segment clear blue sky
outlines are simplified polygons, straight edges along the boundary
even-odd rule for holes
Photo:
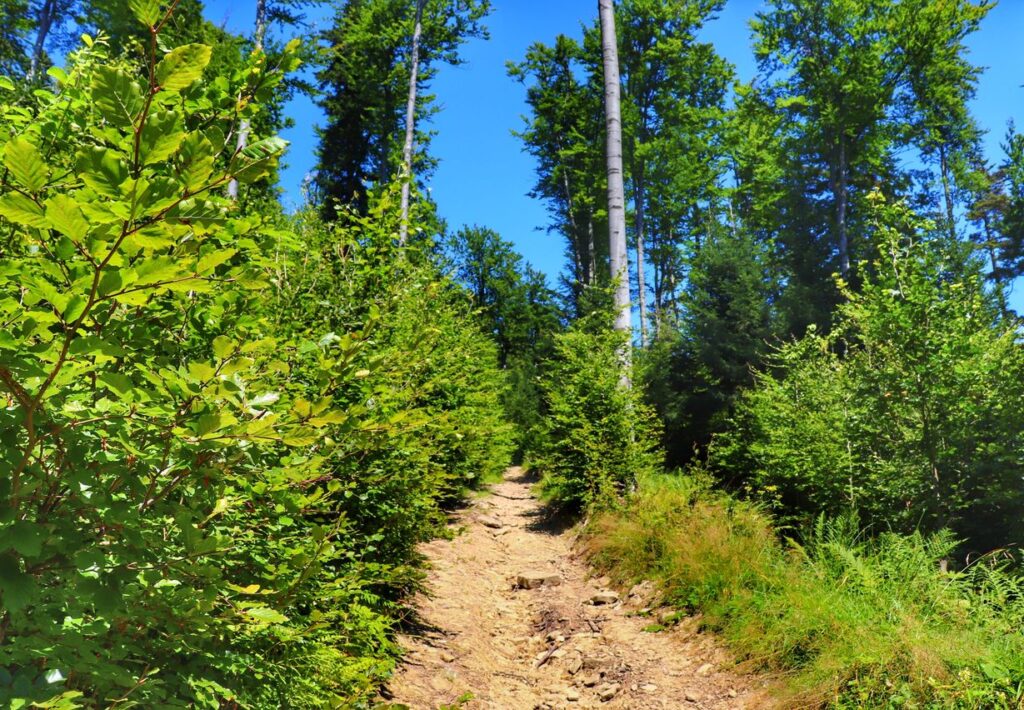
[[[596,15],[596,0],[494,0],[494,11],[487,21],[491,40],[474,40],[463,48],[464,66],[442,68],[429,90],[436,95],[442,109],[433,122],[438,133],[431,150],[442,162],[429,185],[442,215],[453,229],[467,223],[491,227],[515,244],[528,261],[554,278],[563,266],[562,238],[537,230],[547,224],[543,204],[526,196],[534,181],[534,163],[511,132],[523,126],[521,116],[526,112],[524,87],[506,77],[505,61],[521,59],[532,41],[551,41],[558,32],[579,36],[581,23],[589,23]],[[1024,0],[1002,0],[969,42],[972,62],[988,68],[982,76],[973,109],[981,124],[988,129],[987,144],[989,159],[998,159],[1000,141],[1011,118],[1024,125],[1024,4]],[[719,18],[706,27],[703,37],[736,66],[740,80],[749,80],[756,71],[751,50],[748,22],[763,4],[760,0],[729,0]],[[307,99],[299,98],[287,109],[297,124],[283,135],[292,143],[282,181],[288,202],[298,202],[301,182],[315,163],[316,136],[312,126],[322,121],[322,115]],[[246,32],[252,27],[254,4],[214,0],[207,5],[207,17],[233,31]],[[325,6],[309,16],[314,26],[326,24],[329,11]]]

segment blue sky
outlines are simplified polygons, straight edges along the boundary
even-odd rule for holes
[[[554,279],[564,263],[562,238],[542,231],[547,221],[543,204],[526,196],[534,181],[534,162],[511,132],[522,127],[522,115],[526,112],[524,87],[506,77],[505,61],[521,59],[532,41],[551,41],[559,32],[579,36],[581,23],[590,23],[597,13],[595,0],[493,0],[494,9],[487,22],[492,38],[472,41],[463,48],[464,65],[442,68],[429,90],[437,96],[441,110],[433,121],[437,133],[431,152],[442,161],[429,186],[443,216],[454,230],[465,223],[491,227],[514,243],[527,260]],[[986,143],[990,160],[997,158],[1007,122],[1014,118],[1024,126],[1024,64],[1019,60],[1024,47],[1024,0],[1002,0],[986,19],[980,31],[969,39],[972,61],[987,68],[980,81],[973,109],[981,124],[989,130]],[[719,18],[707,26],[702,36],[735,65],[740,80],[749,80],[755,72],[748,22],[763,4],[760,0],[729,0]],[[287,109],[297,124],[283,135],[292,143],[281,180],[288,202],[300,201],[299,185],[315,164],[316,135],[313,126],[323,121],[319,110],[306,99],[300,97]],[[217,0],[207,3],[207,18],[240,33],[252,27],[254,4]],[[330,11],[326,5],[309,14],[314,29],[325,24]]]

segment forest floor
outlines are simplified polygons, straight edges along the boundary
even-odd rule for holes
[[[580,708],[691,708],[722,709],[761,708],[770,704],[764,678],[740,673],[712,636],[696,632],[697,620],[688,619],[662,632],[644,631],[669,610],[650,607],[657,603],[654,589],[643,583],[620,595],[607,588],[608,579],[595,578],[575,549],[576,529],[564,520],[553,518],[531,492],[531,479],[521,468],[510,468],[504,479],[453,519],[453,539],[434,541],[421,547],[429,562],[428,593],[415,600],[420,625],[401,639],[407,658],[384,691],[389,701],[418,710],[436,710],[443,707],[504,710],[545,710]]]

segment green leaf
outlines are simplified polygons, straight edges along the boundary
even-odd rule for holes
[[[4,532],[3,538],[6,546],[14,550],[24,557],[37,557],[41,552],[43,542],[47,536],[47,531],[41,526],[30,521],[16,521],[16,522]]]
[[[266,624],[278,624],[287,622],[288,618],[280,613],[267,607],[256,607],[248,609],[244,613],[248,618],[256,622]]]
[[[196,131],[188,135],[182,143],[179,152],[180,162],[178,172],[181,179],[190,191],[195,191],[205,186],[214,169],[214,147],[206,137]]]
[[[89,225],[85,219],[80,208],[75,200],[66,194],[61,193],[54,196],[46,201],[46,217],[52,227],[75,242],[82,242],[88,233]]]
[[[196,273],[201,274],[208,272],[230,259],[237,253],[237,249],[223,249],[204,254],[198,261],[195,269]]]
[[[105,197],[121,198],[120,185],[128,178],[129,174],[127,163],[116,151],[99,147],[84,148],[77,154],[77,170],[80,176],[89,187]]]
[[[0,89],[11,91],[15,90],[15,84],[9,77],[5,76],[0,76]]]
[[[88,335],[73,339],[68,351],[73,355],[87,355],[91,356],[102,355],[114,358],[126,356],[126,351],[117,345],[106,341],[95,335]]]
[[[105,372],[98,375],[98,380],[114,393],[122,396],[128,394],[132,389],[132,382],[128,377],[120,373],[110,372]]]
[[[148,28],[155,27],[162,17],[161,4],[159,0],[129,0],[129,8],[138,21]]]
[[[137,282],[141,285],[157,283],[175,279],[184,275],[176,260],[168,256],[158,256],[144,261],[137,267],[136,271],[138,278]]]
[[[76,294],[69,299],[67,304],[63,310],[62,316],[65,322],[70,323],[75,323],[85,311],[87,300],[84,296]]]
[[[224,359],[230,356],[234,351],[236,347],[236,343],[231,339],[223,335],[220,335],[213,339],[213,351],[215,356],[219,359]]]
[[[19,137],[7,143],[4,149],[4,165],[19,184],[31,193],[36,193],[46,185],[48,180],[48,169],[36,146],[23,138]]]
[[[177,151],[186,134],[181,129],[179,115],[173,111],[160,111],[150,114],[145,120],[140,139],[140,157],[143,164],[147,165],[164,161]]]
[[[135,121],[144,106],[144,101],[141,86],[122,70],[102,66],[97,69],[92,86],[92,96],[94,104],[104,118],[116,127],[123,128],[133,127]]]
[[[35,584],[29,575],[21,571],[17,558],[12,554],[0,555],[0,603],[7,611],[17,613],[26,607],[31,601],[35,594],[36,588]]]
[[[261,140],[248,146],[235,156],[231,163],[230,171],[239,182],[250,183],[268,174],[288,145],[287,141],[275,136]]]
[[[0,198],[0,215],[12,222],[26,226],[44,228],[48,226],[48,222],[44,214],[43,209],[30,199],[18,193],[9,193]]]
[[[161,60],[156,69],[156,79],[161,88],[172,91],[179,91],[188,87],[200,78],[204,69],[209,62],[211,55],[211,47],[201,44],[188,44],[174,49]]]
[[[167,219],[188,224],[198,224],[204,226],[208,226],[224,222],[226,218],[225,210],[209,200],[198,200],[191,198],[181,202],[168,212]]]

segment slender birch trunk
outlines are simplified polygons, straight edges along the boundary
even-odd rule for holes
[[[414,29],[412,41],[409,91],[406,112],[405,138],[403,150],[403,169],[401,199],[401,217],[399,243],[404,246],[408,238],[410,193],[411,189],[414,140],[420,42],[422,31],[422,16],[426,0],[417,0]]]
[[[266,0],[257,0],[254,35],[253,34],[255,52],[263,52],[267,21],[267,11]],[[251,122],[247,119],[242,119],[239,128],[236,144],[236,152],[240,152],[246,148],[251,130]],[[238,196],[238,181],[233,179],[228,183],[227,194],[230,199],[235,200]]]
[[[42,64],[46,40],[53,24],[57,10],[57,0],[45,0],[39,11],[37,32],[30,61],[30,67],[26,78],[29,84],[33,83],[38,77]]]
[[[640,339],[641,347],[645,347],[647,342],[647,316],[645,278],[645,236],[646,238],[644,174],[642,161],[639,166],[634,163],[634,191],[635,213],[636,247],[636,265],[638,281],[638,299],[640,322]]]
[[[848,198],[848,172],[845,148],[845,137],[841,132],[839,136],[838,157],[836,172],[836,179],[834,188],[837,213],[836,217],[838,237],[838,247],[840,266],[840,274],[844,280],[848,281],[850,276],[850,261],[847,222]]]
[[[611,275],[614,281],[614,304],[616,309],[615,330],[626,333],[631,332],[631,317],[628,256],[626,246],[626,228],[622,149],[621,90],[613,0],[598,0],[602,36],[605,101],[609,239]],[[627,343],[622,355],[624,371],[623,378],[628,387],[628,369],[630,361],[630,348]]]

